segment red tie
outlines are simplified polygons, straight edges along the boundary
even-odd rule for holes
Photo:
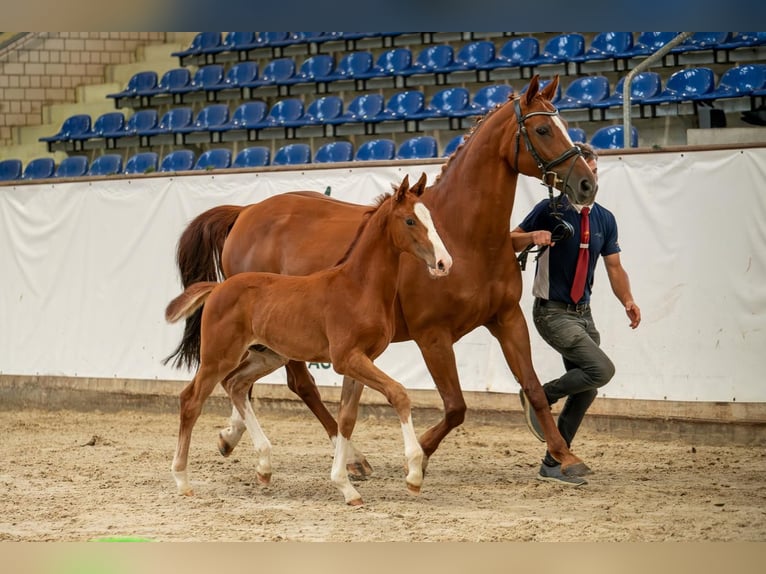
[[[583,207],[581,211],[581,239],[575,275],[570,293],[573,302],[577,304],[583,296],[587,273],[589,258],[589,242],[590,238],[589,223],[589,207]]]

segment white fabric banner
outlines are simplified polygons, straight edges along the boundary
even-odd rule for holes
[[[408,173],[412,180],[425,171],[432,182],[442,165],[326,168],[297,171],[200,175],[0,186],[0,318],[0,373],[105,378],[188,380],[192,375],[160,364],[179,342],[183,326],[164,323],[164,306],[181,291],[174,259],[178,237],[192,218],[214,205],[252,203],[278,193],[299,189],[323,192],[329,185],[333,198],[367,204]],[[602,346],[616,364],[616,376],[599,394],[609,397],[691,401],[766,402],[766,388],[760,381],[766,362],[766,219],[766,148],[603,156],[600,162],[600,203],[616,214],[624,263],[644,319],[639,329],[631,330],[622,307],[611,292],[602,262],[598,266],[594,290],[594,316],[602,337]],[[485,329],[477,329],[455,345],[462,388],[467,391],[516,392],[518,388],[497,344]],[[408,388],[433,389],[433,382],[414,343],[395,343],[376,363]],[[523,306],[530,328],[535,366],[542,382],[562,373],[561,359],[538,336],[531,321],[531,285],[535,265],[531,257],[524,278]],[[519,223],[528,210],[548,193],[535,179],[520,177],[511,228]],[[311,370],[319,385],[339,385],[340,378],[329,365],[311,364]],[[285,379],[281,369],[265,381],[281,385]]]

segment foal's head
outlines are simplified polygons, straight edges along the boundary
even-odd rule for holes
[[[391,205],[391,211],[388,220],[388,225],[393,243],[398,249],[412,254],[425,262],[432,276],[439,277],[448,275],[452,265],[452,258],[443,243],[436,229],[429,210],[420,200],[426,185],[426,175],[424,172],[418,181],[410,188],[408,176],[406,175],[390,199]]]

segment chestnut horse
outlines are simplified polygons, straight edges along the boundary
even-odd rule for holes
[[[270,445],[258,424],[249,401],[245,400],[254,376],[262,376],[291,361],[331,361],[336,371],[381,392],[397,412],[402,428],[408,472],[406,482],[410,492],[419,493],[423,479],[423,453],[412,423],[410,401],[404,387],[377,368],[373,362],[388,346],[394,334],[394,303],[397,291],[400,255],[407,252],[419,263],[424,260],[432,277],[441,277],[449,274],[452,260],[436,230],[428,210],[419,200],[427,180],[424,173],[419,182],[410,190],[407,176],[393,195],[383,196],[361,225],[356,238],[340,263],[330,269],[299,277],[253,272],[237,274],[220,283],[202,282],[191,285],[168,305],[165,316],[170,323],[187,316],[205,303],[202,313],[200,365],[192,381],[181,393],[180,431],[172,469],[180,494],[192,494],[186,469],[192,429],[208,396],[219,382],[225,387],[253,438],[259,457],[257,472],[260,481],[268,482],[271,476]],[[361,505],[361,497],[348,480],[345,461],[346,445],[353,425],[344,425],[343,420],[356,421],[356,404],[344,403],[339,412],[340,432],[337,440],[331,478],[349,505]],[[268,347],[257,352],[249,350],[254,346]]]
[[[429,289],[428,276],[412,257],[402,257],[394,341],[415,340],[444,403],[444,418],[419,437],[427,462],[445,436],[464,421],[466,406],[460,386],[453,344],[476,327],[485,326],[498,341],[511,371],[526,394],[542,426],[549,451],[566,472],[578,472],[584,464],[570,451],[556,426],[532,362],[528,328],[519,304],[523,282],[510,238],[509,227],[519,173],[542,179],[549,187],[555,185],[575,204],[590,204],[597,192],[595,180],[550,100],[558,88],[558,76],[541,90],[537,74],[531,79],[527,91],[492,110],[475,125],[465,142],[449,157],[435,183],[424,191],[423,200],[440,223],[442,235],[459,269]],[[353,235],[366,208],[332,199],[317,192],[285,193],[248,206],[218,206],[199,215],[189,224],[178,242],[177,261],[183,284],[256,270],[295,275],[305,274],[330,266],[340,256]],[[337,424],[324,405],[305,363],[291,362],[287,366],[288,386],[303,400],[322,423],[331,439],[337,436]],[[188,318],[182,342],[171,356],[177,366],[196,364],[199,348],[199,315]],[[245,430],[234,409],[230,427],[220,434],[219,449],[228,455]],[[341,401],[359,401],[360,386],[344,377]],[[361,453],[353,451],[354,467],[360,475],[372,471]]]

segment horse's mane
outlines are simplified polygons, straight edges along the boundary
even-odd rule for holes
[[[516,96],[514,91],[509,96],[508,100],[495,106],[485,114],[476,120],[469,130],[466,136],[442,166],[441,170],[435,179],[434,183],[437,183],[442,176],[448,169],[452,159],[460,152],[479,128],[483,125],[486,120],[500,109],[509,104]]]
[[[346,261],[358,242],[360,237],[370,220],[372,216],[381,206],[387,200],[392,197],[392,193],[383,193],[376,198],[373,202],[373,204],[363,215],[362,221],[358,228],[355,236],[349,245],[343,256],[336,262],[335,266],[340,265]]]

